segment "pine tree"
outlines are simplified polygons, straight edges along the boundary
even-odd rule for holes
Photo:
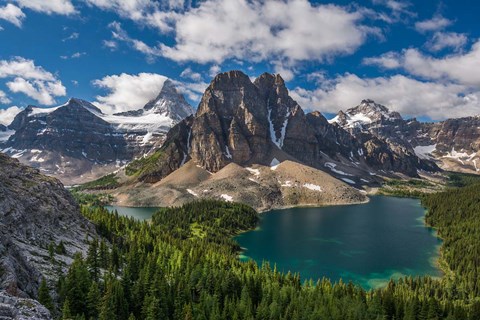
[[[68,299],[64,302],[62,310],[62,319],[65,320],[71,320],[72,318],[72,314],[70,308],[70,303]]]
[[[52,299],[50,295],[48,287],[45,278],[42,278],[38,292],[38,301],[48,309],[53,312],[54,308],[54,307]]]
[[[89,270],[91,274],[93,281],[98,281],[99,275],[99,267],[100,269],[99,261],[98,240],[99,239],[94,239],[90,244],[87,255],[87,257],[86,261],[88,265]]]
[[[96,282],[92,282],[87,297],[87,314],[89,318],[96,319],[98,316],[101,297],[100,292],[98,286]]]

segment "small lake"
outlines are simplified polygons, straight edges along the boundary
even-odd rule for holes
[[[442,274],[436,266],[441,240],[436,237],[433,229],[424,226],[424,210],[417,199],[374,196],[368,204],[314,208],[296,208],[281,210],[274,210],[263,214],[259,228],[235,237],[244,251],[240,259],[252,259],[258,262],[267,261],[277,266],[277,270],[299,272],[303,280],[311,278],[315,280],[327,277],[334,281],[341,279],[359,284],[367,289],[383,286],[392,278],[397,279],[406,275],[428,275],[439,278]]]
[[[160,208],[156,207],[131,207],[111,206],[105,206],[105,208],[112,212],[116,210],[120,216],[127,216],[132,217],[139,220],[145,220],[150,219],[155,212]]]

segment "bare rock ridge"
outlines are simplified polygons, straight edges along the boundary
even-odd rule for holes
[[[96,236],[96,232],[92,224],[82,217],[78,206],[70,194],[57,179],[40,174],[38,170],[21,164],[16,160],[0,153],[0,270],[0,304],[13,305],[12,310],[21,310],[16,307],[19,298],[27,299],[36,297],[38,288],[42,278],[53,284],[56,280],[58,267],[65,269],[72,261],[73,253],[85,251],[87,247],[86,238]],[[65,251],[55,255],[56,267],[52,263],[48,248],[49,244],[59,245],[64,244]]]
[[[0,128],[0,150],[28,164],[41,169],[43,173],[55,176],[70,185],[90,180],[117,169],[135,158],[144,156],[162,144],[169,129],[184,118],[193,113],[193,109],[178,91],[170,80],[166,80],[160,92],[156,98],[145,105],[142,109],[109,115],[104,113],[92,104],[84,100],[73,98],[61,106],[50,108],[41,108],[30,105],[17,115],[9,126]]]
[[[340,111],[330,122],[338,125],[361,140],[366,134],[387,143],[391,149],[403,150],[409,153],[414,153],[418,158],[433,161],[442,169],[475,173],[480,172],[480,117],[469,117],[454,119],[448,119],[444,121],[432,123],[419,122],[415,119],[404,120],[397,112],[391,112],[385,107],[370,100],[364,100],[360,105],[344,112]]]
[[[211,172],[217,172],[231,162],[244,166],[255,164],[270,165],[273,161],[294,160],[312,167],[324,170],[333,165],[345,165],[351,167],[350,181],[362,176],[369,176],[369,173],[383,170],[385,174],[396,172],[411,176],[417,176],[417,169],[438,170],[435,165],[427,159],[418,158],[413,149],[390,141],[361,128],[350,119],[355,119],[355,113],[364,112],[370,123],[381,123],[385,121],[403,121],[398,113],[391,113],[384,107],[369,101],[363,102],[360,106],[344,115],[344,120],[340,121],[341,114],[331,124],[318,112],[305,114],[301,107],[291,98],[280,75],[263,74],[252,83],[248,76],[239,71],[232,71],[217,75],[206,89],[194,117],[183,121],[167,135],[166,141],[160,150],[164,153],[156,165],[160,171],[151,170],[140,176],[140,180],[151,182],[158,181],[191,159],[200,166]],[[340,170],[330,170],[332,174],[341,177]],[[179,155],[173,160],[165,154]]]

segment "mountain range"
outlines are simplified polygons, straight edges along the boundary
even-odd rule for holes
[[[480,117],[469,117],[429,123],[406,118],[371,100],[365,99],[357,106],[340,112],[332,119],[328,120],[319,112],[306,113],[290,95],[281,76],[265,73],[253,81],[239,70],[218,74],[207,87],[195,113],[171,82],[167,81],[157,97],[138,110],[108,115],[89,102],[72,98],[62,106],[46,109],[29,106],[20,113],[8,127],[0,128],[4,141],[0,148],[13,157],[40,168],[42,172],[57,176],[68,184],[83,182],[107,173],[115,184],[106,186],[101,182],[93,184],[96,189],[109,189],[121,205],[168,205],[184,203],[196,198],[207,197],[246,202],[258,209],[304,204],[348,203],[366,201],[362,189],[380,185],[384,178],[404,178],[432,176],[443,170],[449,170],[476,173],[480,138]]]
[[[94,179],[119,167],[138,157],[142,157],[161,145],[169,129],[194,111],[177,90],[171,81],[167,80],[156,98],[149,102],[141,109],[122,113],[106,114],[89,102],[80,99],[72,98],[63,105],[47,109],[34,106],[28,106],[16,116],[11,124],[7,127],[0,128],[0,147],[4,153],[40,169],[43,173],[59,177],[65,184],[75,184]]]

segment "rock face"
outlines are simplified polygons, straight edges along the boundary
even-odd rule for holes
[[[20,298],[11,296],[4,291],[0,291],[0,319],[25,320],[48,320],[52,319],[50,312],[36,300]]]
[[[149,110],[156,114],[160,114],[172,119],[175,123],[179,122],[194,113],[194,109],[187,103],[183,95],[179,93],[172,81],[167,79],[164,84],[158,96],[154,99],[146,104],[143,109],[143,113],[147,113]]]
[[[423,123],[413,119],[404,120],[398,113],[389,111],[386,107],[378,104],[371,100],[364,100],[359,106],[337,114],[330,122],[340,126],[362,140],[364,145],[366,139],[376,138],[377,142],[373,145],[384,144],[388,145],[388,149],[393,150],[394,154],[383,157],[394,161],[386,161],[393,164],[388,170],[400,171],[398,165],[405,166],[403,171],[412,172],[417,168],[429,171],[433,171],[432,161],[443,169],[456,171],[475,172],[480,172],[479,152],[480,148],[480,117],[471,117],[452,119],[434,123]],[[378,150],[371,153],[373,141],[369,141],[370,148],[366,148],[367,152],[367,158],[382,157],[383,152]],[[408,160],[400,162],[396,160],[399,156]],[[416,155],[418,159],[430,161],[420,161],[411,155]]]
[[[404,122],[399,113],[391,113],[384,107],[376,104],[372,101],[365,101],[359,106],[338,115],[331,124],[318,112],[305,114],[301,107],[291,98],[280,75],[263,74],[254,81],[240,71],[231,71],[217,75],[205,91],[194,117],[183,121],[171,130],[165,143],[160,150],[162,154],[156,166],[159,170],[149,170],[148,175],[140,175],[139,180],[150,182],[158,181],[191,159],[200,166],[211,172],[217,172],[230,163],[246,166],[254,164],[269,165],[274,161],[294,160],[312,167],[328,171],[339,178],[349,176],[348,180],[354,183],[360,182],[360,177],[370,177],[372,172],[383,171],[384,175],[396,172],[411,176],[417,176],[417,169],[438,170],[434,164],[425,159],[418,158],[413,149],[384,136],[371,133],[370,129],[388,123]]]
[[[87,246],[86,239],[96,236],[96,232],[92,224],[81,216],[78,206],[70,194],[57,179],[40,174],[38,170],[21,164],[16,160],[0,153],[0,270],[0,290],[5,290],[10,296],[22,298],[35,298],[41,279],[46,278],[47,282],[54,283],[58,274],[56,268],[65,268],[71,263],[74,253],[79,252],[85,253]],[[59,246],[62,242],[66,251],[54,255],[55,263],[53,263],[48,250],[49,245]]]
[[[23,162],[41,169],[43,173],[55,176],[70,184],[87,181],[116,169],[135,158],[144,156],[162,144],[169,129],[184,118],[193,113],[192,109],[170,80],[166,80],[157,98],[146,104],[142,109],[111,115],[106,114],[89,102],[73,98],[63,105],[48,109],[29,106],[19,113],[8,127],[0,128],[0,150]]]

